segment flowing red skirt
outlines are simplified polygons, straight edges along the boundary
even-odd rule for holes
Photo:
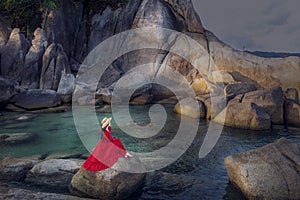
[[[102,140],[98,143],[92,153],[83,164],[83,168],[90,171],[99,171],[104,170],[111,167],[112,166],[117,162],[120,157],[125,157],[126,153],[126,150],[122,143],[120,139],[116,138],[111,138],[109,139],[104,135]]]

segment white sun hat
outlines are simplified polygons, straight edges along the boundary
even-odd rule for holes
[[[106,118],[106,117],[101,121],[102,127],[103,128],[105,128],[108,124],[109,126],[110,121],[111,123],[112,118]]]

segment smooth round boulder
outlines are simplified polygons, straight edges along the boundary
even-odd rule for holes
[[[225,164],[230,181],[236,185],[248,199],[300,199],[300,155],[300,147],[297,145],[290,142],[286,138],[281,138],[275,142],[254,150],[231,156],[225,158]]]
[[[117,170],[115,169],[121,169],[118,167],[122,166],[122,169],[131,169],[129,170],[140,169],[142,166],[140,160],[135,156],[129,158],[120,158],[116,164],[110,168],[101,171],[95,172],[89,171],[82,168],[76,173],[72,180],[69,188],[71,193],[74,195],[85,197],[91,197],[101,199],[125,199],[131,196],[138,187],[142,185],[144,178],[145,174],[139,173],[130,173]]]
[[[61,100],[59,95],[55,91],[51,90],[31,89],[33,90],[30,90],[24,91],[16,95],[12,98],[10,102],[14,103],[17,106],[30,110],[41,109],[46,108],[55,107],[61,104]]]
[[[174,108],[174,112],[178,114],[180,114],[188,117],[195,118],[205,118],[206,114],[206,112],[205,105],[200,101],[195,100],[197,99],[189,98],[185,98],[177,103]],[[197,101],[199,106],[199,110],[194,107],[193,106],[195,101]]]

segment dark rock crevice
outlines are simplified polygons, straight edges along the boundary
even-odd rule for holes
[[[207,32],[205,32],[204,36],[206,41],[207,49],[209,57],[209,60],[208,67],[207,68],[209,73],[211,70],[211,65],[212,59],[211,61],[212,57],[210,47],[210,42],[207,35]]]
[[[156,70],[153,77],[153,81],[156,78],[163,64],[166,60],[168,56],[171,52],[170,51],[172,47],[173,47],[176,42],[178,38],[178,34],[169,45],[169,43],[167,43],[165,44],[163,48],[163,49],[167,49],[165,50],[166,52],[162,54],[161,55],[160,53],[161,57],[159,61],[159,63],[158,61],[155,67],[154,67]]]

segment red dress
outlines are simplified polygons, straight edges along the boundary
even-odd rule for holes
[[[104,130],[104,134],[102,139],[97,145],[94,149],[92,153],[87,159],[84,163],[83,166],[86,170],[95,171],[99,171],[104,170],[111,167],[112,166],[117,162],[120,157],[125,157],[126,153],[126,150],[122,143],[120,139],[111,137],[111,128],[109,125],[108,130]]]

